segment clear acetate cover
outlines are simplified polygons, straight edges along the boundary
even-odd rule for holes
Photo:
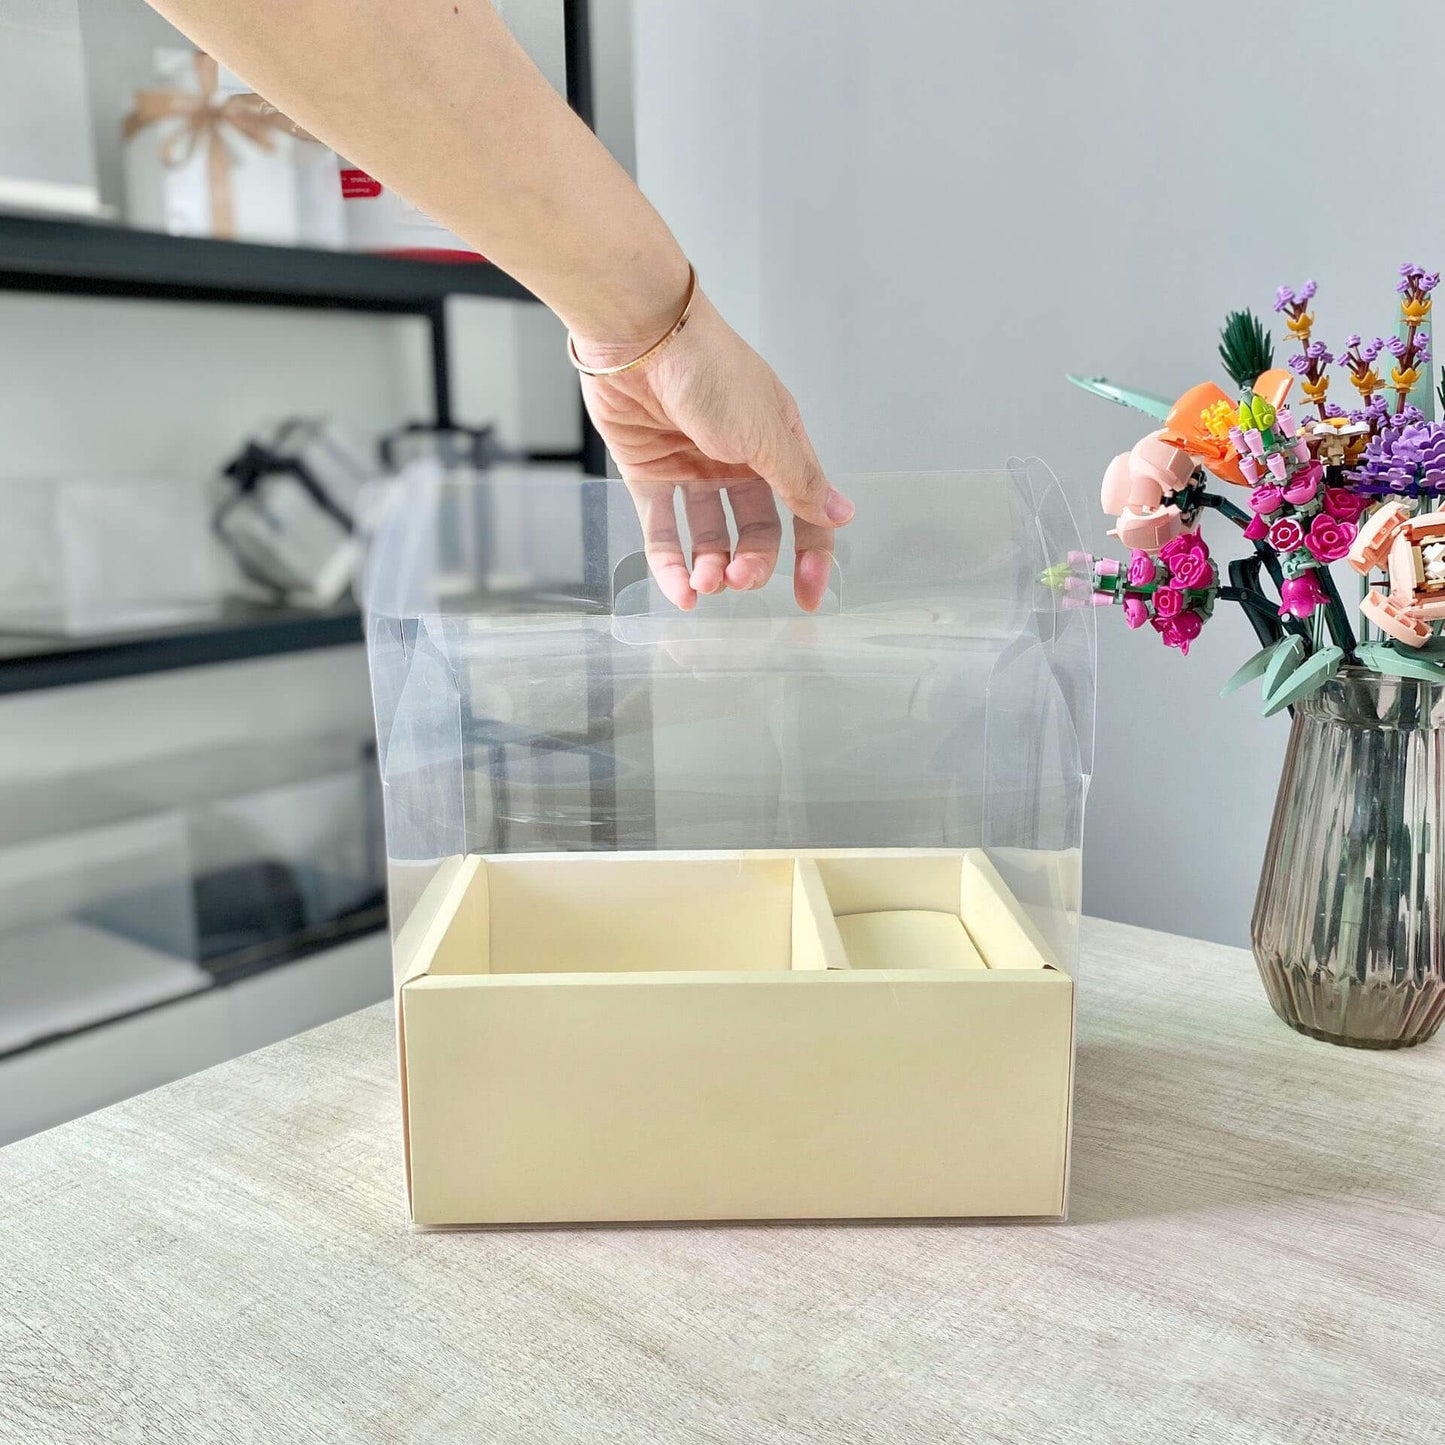
[[[372,505],[364,596],[385,801],[394,929],[442,859],[467,852],[983,846],[1066,966],[1073,967],[1083,807],[1093,748],[1094,620],[1045,575],[1078,554],[1079,539],[1062,492],[1048,469],[1033,461],[994,471],[833,477],[858,510],[837,538],[826,594],[812,613],[795,601],[790,517],[783,515],[781,553],[773,579],[762,589],[701,596],[689,611],[672,605],[649,573],[639,512],[675,521],[682,552],[689,555],[688,517],[715,516],[715,484],[650,484],[645,488],[534,470],[448,478],[432,463],[416,463]]]

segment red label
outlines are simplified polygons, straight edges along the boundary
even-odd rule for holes
[[[380,196],[383,191],[382,185],[362,170],[356,169],[342,169],[340,173],[342,195],[344,199],[371,198]]]

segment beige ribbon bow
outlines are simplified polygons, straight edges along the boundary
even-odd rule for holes
[[[194,55],[198,92],[167,88],[148,88],[137,91],[132,109],[123,122],[122,135],[127,141],[146,127],[173,118],[183,123],[163,142],[160,152],[162,163],[173,168],[189,160],[204,140],[207,150],[212,235],[231,238],[235,231],[234,201],[231,180],[233,157],[224,133],[227,125],[268,152],[275,150],[274,133],[281,132],[311,139],[257,94],[239,94],[217,101],[218,64],[211,56],[199,51]]]

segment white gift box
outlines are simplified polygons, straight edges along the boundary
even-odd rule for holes
[[[408,1204],[414,1222],[435,1225],[779,1218],[1062,1217],[1066,1209],[1083,802],[1092,749],[1093,613],[1067,608],[1046,577],[1080,545],[1060,489],[1044,469],[832,479],[856,504],[816,612],[798,607],[786,543],[773,581],[760,590],[704,596],[683,612],[649,578],[635,501],[687,556],[689,523],[712,526],[706,486],[634,485],[522,473],[482,478],[465,506],[434,465],[410,467],[374,534],[363,587],[387,821]],[[452,545],[463,519],[483,532],[475,549]],[[498,531],[487,522],[521,512],[537,525]],[[457,576],[458,555],[476,557],[475,576]]]
[[[289,123],[258,99],[240,79],[197,52],[162,48],[156,52],[156,83],[137,92],[124,126],[125,213],[130,225],[181,235],[222,237],[293,245],[300,239],[295,149],[299,143],[289,132]]]

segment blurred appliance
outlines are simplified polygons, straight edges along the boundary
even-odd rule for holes
[[[215,516],[215,529],[247,577],[291,606],[324,608],[336,604],[349,589],[359,555],[354,526],[355,507],[362,486],[376,477],[376,469],[326,421],[297,418],[285,421],[268,441],[251,441],[222,469],[231,489]]]

